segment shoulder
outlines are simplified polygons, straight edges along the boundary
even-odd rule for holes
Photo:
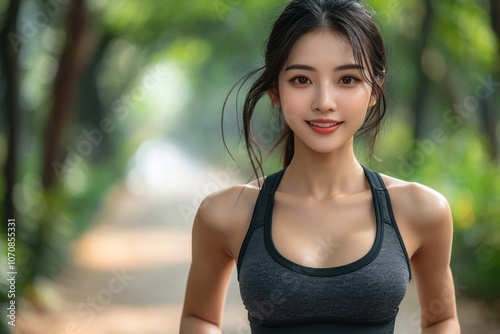
[[[236,185],[213,193],[205,197],[201,203],[196,214],[205,220],[217,224],[217,222],[223,223],[235,214],[242,210],[247,209],[249,205],[255,202],[259,192],[259,188],[255,181],[250,183],[241,185]]]
[[[452,223],[450,207],[446,198],[439,192],[425,185],[415,182],[408,182],[387,175],[381,174],[385,184],[389,192],[394,211],[398,211],[399,215],[409,224],[412,229],[419,231],[440,230],[448,227]]]
[[[405,240],[405,246],[410,246],[409,256],[411,263],[411,271],[415,281],[419,299],[423,329],[442,322],[447,321],[449,330],[446,332],[452,332],[451,328],[458,328],[456,320],[456,304],[454,296],[454,290],[452,273],[450,267],[453,233],[453,222],[448,202],[442,194],[424,185],[414,182],[406,182],[386,175],[382,176],[390,195],[399,228],[403,225],[402,235]],[[440,303],[439,312],[436,312],[436,300]],[[444,292],[452,298],[443,299]],[[460,331],[452,331],[457,334]]]
[[[250,221],[259,192],[259,185],[256,180],[246,184],[233,186],[213,193],[205,197],[201,203],[196,214],[195,223],[203,225],[205,229],[218,236],[228,254],[232,253],[228,245],[230,240],[247,228]],[[263,180],[259,180],[261,185]]]

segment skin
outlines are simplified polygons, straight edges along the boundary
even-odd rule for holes
[[[272,103],[281,107],[284,116],[295,136],[295,154],[275,194],[272,235],[276,248],[285,258],[302,265],[319,268],[340,266],[357,260],[368,252],[375,240],[375,219],[370,188],[353,151],[353,136],[362,124],[368,108],[376,102],[369,85],[361,79],[360,69],[338,67],[355,64],[351,47],[342,37],[329,31],[321,30],[303,36],[294,46],[278,79],[278,92],[269,92]],[[257,180],[246,185],[236,186],[209,195],[200,206],[193,225],[192,259],[181,322],[180,333],[221,333],[222,312],[230,277],[238,258],[240,248],[248,228],[259,189]],[[461,333],[457,317],[453,279],[449,265],[452,240],[452,219],[448,203],[441,194],[423,185],[407,182],[381,174],[391,197],[394,214],[411,262],[412,272],[417,287],[422,314],[421,321],[423,333]],[[334,134],[322,135],[314,132],[305,121],[315,119],[331,119],[342,123]],[[322,248],[317,244],[330,245]]]

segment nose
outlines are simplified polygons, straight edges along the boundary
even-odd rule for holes
[[[331,85],[323,84],[317,88],[317,89],[313,103],[312,108],[314,111],[325,112],[332,112],[337,110],[337,106],[336,102],[334,89]]]

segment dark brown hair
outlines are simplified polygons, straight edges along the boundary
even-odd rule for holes
[[[247,152],[256,177],[264,176],[262,165],[262,155],[258,144],[251,134],[251,122],[255,107],[260,99],[270,92],[274,92],[277,96],[278,86],[278,77],[295,43],[304,35],[320,29],[328,29],[343,36],[350,42],[356,64],[367,67],[369,71],[361,71],[363,78],[370,86],[377,101],[375,105],[369,108],[363,125],[356,134],[356,138],[363,135],[369,136],[369,149],[372,154],[380,128],[381,122],[386,112],[386,100],[382,85],[386,72],[386,56],[384,44],[379,30],[366,6],[357,1],[351,0],[294,0],[287,5],[274,23],[266,45],[263,66],[249,73],[231,89],[223,105],[221,122],[224,145],[227,147],[224,137],[223,124],[224,111],[229,96],[236,86],[240,85],[238,93],[251,76],[261,72],[250,88],[245,99],[242,116],[243,120],[243,135],[245,140]],[[273,148],[284,142],[283,151],[283,167],[288,166],[294,156],[294,134],[279,113],[281,128],[280,134]]]

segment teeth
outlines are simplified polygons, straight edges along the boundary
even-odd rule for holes
[[[326,123],[324,123],[308,122],[312,125],[319,127],[325,128],[334,126],[340,123],[336,122]]]

